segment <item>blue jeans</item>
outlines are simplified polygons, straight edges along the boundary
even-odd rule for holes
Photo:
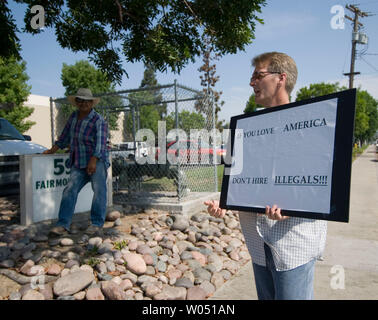
[[[57,225],[62,226],[69,231],[77,200],[78,195],[81,189],[89,182],[91,183],[94,194],[92,201],[91,212],[91,221],[92,225],[102,227],[105,221],[106,214],[107,194],[107,186],[106,182],[107,178],[107,170],[103,161],[98,160],[96,166],[96,172],[89,176],[86,172],[86,168],[82,169],[78,169],[74,167],[71,168],[70,179],[63,192],[59,212]]]
[[[268,245],[264,244],[266,263],[266,267],[261,266],[253,263],[253,267],[255,279],[258,298],[260,300],[313,300],[313,286],[315,259],[299,267],[286,271],[276,271],[271,251]]]

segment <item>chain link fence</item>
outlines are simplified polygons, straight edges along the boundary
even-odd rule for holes
[[[100,102],[95,108],[107,121],[109,125],[109,145],[112,165],[113,187],[113,203],[122,204],[140,199],[162,198],[168,202],[179,202],[190,195],[194,195],[199,192],[211,192],[218,191],[217,166],[222,160],[221,138],[219,133],[215,129],[215,117],[212,97],[200,92],[179,84],[175,80],[173,84],[106,93],[96,96],[101,98]],[[50,101],[56,105],[52,117],[52,136],[55,141],[62,131],[67,120],[73,109],[65,98]]]

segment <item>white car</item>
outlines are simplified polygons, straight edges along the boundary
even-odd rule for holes
[[[0,195],[19,193],[19,155],[42,153],[46,148],[38,144],[30,142],[31,140],[30,136],[24,136],[11,124],[5,118],[0,118]]]
[[[123,142],[115,145],[113,149],[112,150],[112,154],[113,156],[117,155],[130,160],[135,160],[135,158],[147,157],[148,155],[148,147],[146,143],[147,142],[143,142],[137,141],[134,147],[134,142]]]

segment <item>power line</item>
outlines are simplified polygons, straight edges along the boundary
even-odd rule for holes
[[[357,4],[353,4],[356,6],[367,5],[367,4],[378,3],[378,1],[371,1],[369,2],[365,2]]]
[[[360,58],[367,64],[376,71],[378,72],[378,69],[367,61],[361,56]]]

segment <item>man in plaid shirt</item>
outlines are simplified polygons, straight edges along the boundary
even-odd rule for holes
[[[91,224],[85,233],[102,235],[102,227],[106,218],[107,188],[106,182],[107,176],[107,169],[110,165],[107,145],[108,127],[104,119],[92,108],[99,102],[99,98],[94,98],[90,90],[84,88],[80,88],[75,96],[69,96],[68,100],[79,109],[72,113],[68,120],[62,133],[51,149],[45,151],[44,154],[53,154],[59,149],[70,148],[70,164],[71,170],[69,182],[63,192],[59,213],[59,218],[56,226],[50,230],[50,233],[60,235],[67,231],[74,232],[76,231],[71,229],[71,222],[78,195],[81,189],[90,181],[94,194],[92,202],[91,213]]]

